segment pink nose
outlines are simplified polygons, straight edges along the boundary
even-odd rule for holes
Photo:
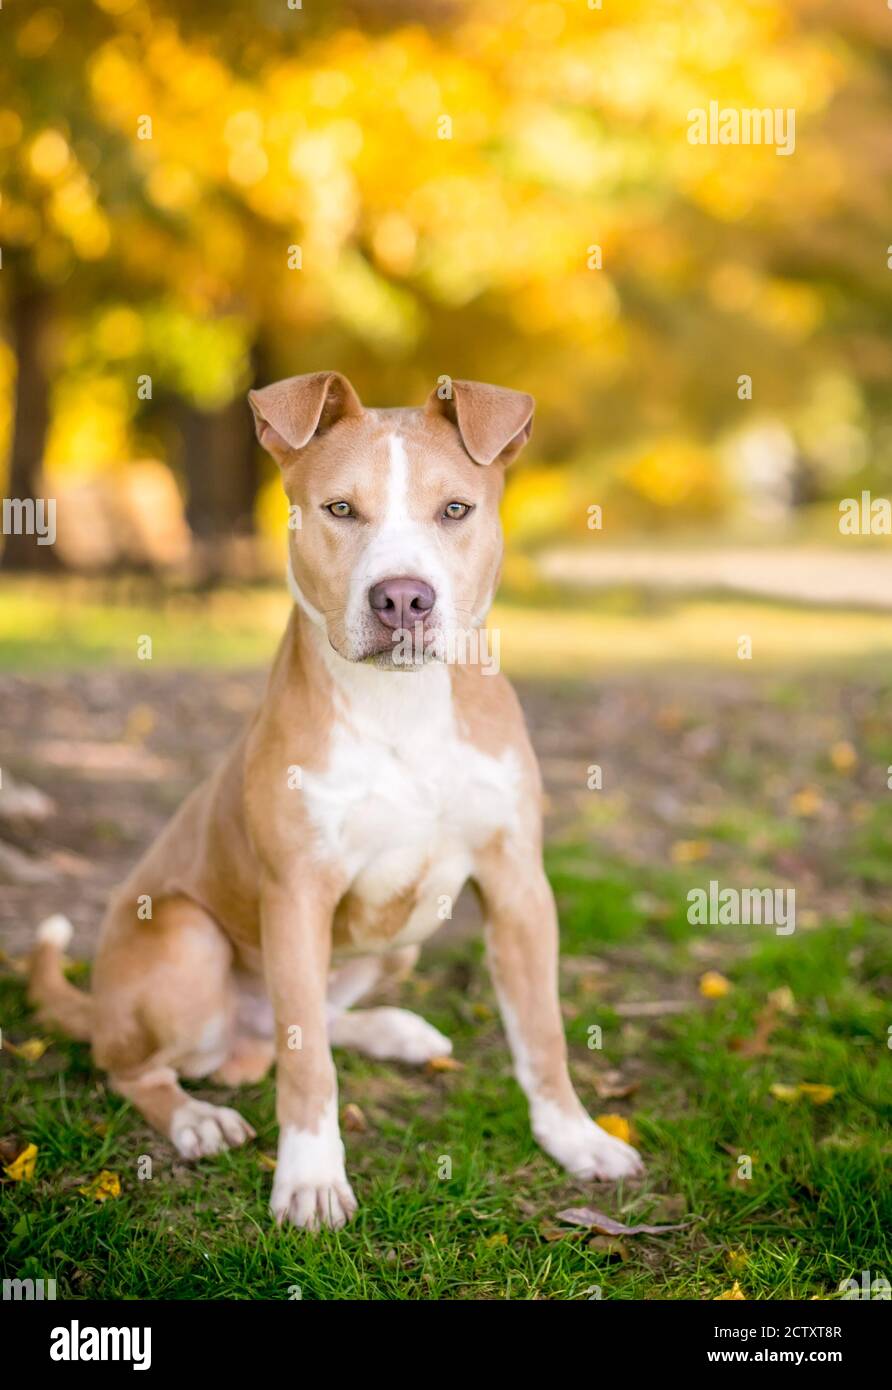
[[[412,630],[416,623],[423,623],[434,607],[436,595],[433,589],[422,580],[411,577],[386,579],[373,586],[368,595],[369,604],[378,619],[387,627],[393,630]]]

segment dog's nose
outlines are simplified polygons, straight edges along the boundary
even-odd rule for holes
[[[371,609],[379,620],[387,627],[394,630],[411,630],[416,623],[423,622],[430,614],[434,606],[436,595],[431,586],[419,579],[411,577],[385,579],[370,588],[368,598]]]

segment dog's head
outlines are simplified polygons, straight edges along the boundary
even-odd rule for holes
[[[474,382],[445,380],[421,409],[365,410],[351,384],[337,372],[322,372],[288,379],[249,393],[259,441],[280,466],[291,509],[289,552],[295,595],[342,658],[402,670],[447,654],[452,636],[480,626],[490,605],[500,569],[502,544],[498,511],[505,469],[530,436],[534,402],[528,394]]]

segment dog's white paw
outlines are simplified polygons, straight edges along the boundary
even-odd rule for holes
[[[342,1228],[351,1218],[357,1209],[357,1202],[347,1179],[326,1184],[308,1185],[281,1183],[277,1179],[271,1199],[271,1209],[279,1226],[286,1222],[300,1229],[315,1230],[326,1227],[336,1230]]]
[[[631,1145],[609,1134],[584,1114],[568,1117],[549,1104],[533,1118],[534,1134],[540,1145],[570,1173],[578,1179],[612,1181],[638,1175],[644,1170],[640,1155]]]
[[[198,1100],[191,1099],[172,1113],[170,1137],[178,1151],[184,1158],[193,1159],[214,1155],[232,1147],[236,1147],[255,1136],[255,1132],[237,1111]]]
[[[420,1066],[436,1057],[452,1054],[452,1042],[423,1018],[407,1010],[391,1006],[341,1013],[331,1021],[330,1032],[332,1044],[353,1048],[378,1060],[394,1060]]]
[[[289,1223],[301,1229],[317,1230],[324,1226],[339,1230],[357,1210],[357,1203],[345,1173],[343,1144],[338,1129],[336,1100],[331,1100],[320,1115],[317,1127],[311,1130],[286,1125],[281,1132],[270,1206],[278,1224]]]

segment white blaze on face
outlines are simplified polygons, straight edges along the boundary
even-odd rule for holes
[[[436,595],[435,608],[425,627],[449,630],[454,627],[455,617],[451,582],[443,560],[443,552],[435,518],[439,497],[425,495],[423,484],[420,490],[421,504],[425,509],[423,521],[412,516],[409,501],[411,465],[401,436],[394,434],[388,439],[388,473],[383,516],[371,527],[371,534],[351,577],[345,620],[347,639],[354,653],[360,654],[375,628],[368,601],[369,589],[383,580],[401,577],[419,579],[430,585]]]

